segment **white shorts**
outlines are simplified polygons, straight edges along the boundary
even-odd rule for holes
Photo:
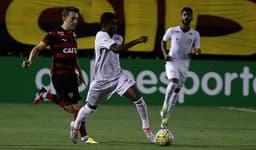
[[[93,80],[90,85],[88,93],[86,100],[89,104],[94,106],[99,104],[101,102],[110,98],[115,92],[119,94],[121,96],[123,96],[127,90],[129,88],[135,84],[136,82],[133,80],[129,79],[127,75],[123,73],[115,80],[111,81],[99,81]]]
[[[166,73],[166,77],[167,75],[168,80],[175,78],[179,80],[178,87],[176,88],[182,88],[185,82],[186,78],[188,74],[189,64],[189,60],[174,60],[172,61],[167,61],[165,65]]]

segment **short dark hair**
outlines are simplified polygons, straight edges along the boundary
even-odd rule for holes
[[[75,12],[79,14],[79,9],[75,7],[71,6],[69,7],[67,7],[63,9],[62,14],[63,17],[67,16],[69,13],[70,12]]]
[[[117,18],[116,15],[110,12],[106,12],[102,14],[100,19],[100,23],[102,27],[107,24],[110,24],[112,20]]]
[[[192,8],[188,7],[184,7],[181,11],[181,14],[185,11],[192,13],[190,14],[193,15],[193,11]]]

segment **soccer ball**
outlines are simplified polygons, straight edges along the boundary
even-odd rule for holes
[[[156,144],[160,145],[161,146],[168,146],[172,144],[173,142],[174,144],[174,137],[171,131],[167,129],[160,129],[157,133],[155,139]]]

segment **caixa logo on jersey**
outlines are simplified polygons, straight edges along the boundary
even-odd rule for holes
[[[72,53],[77,54],[77,48],[64,48],[63,51],[63,53],[68,54],[68,53]]]

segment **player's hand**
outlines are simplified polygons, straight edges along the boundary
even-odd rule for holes
[[[146,36],[142,36],[140,37],[136,40],[140,43],[146,43],[148,41],[148,37]]]
[[[32,62],[28,60],[24,60],[26,61],[23,61],[22,66],[21,64],[22,68],[28,68],[32,63]]]
[[[193,54],[192,53],[188,53],[187,56],[189,59],[192,59]]]
[[[86,83],[84,78],[82,74],[79,75],[79,79],[86,87]]]
[[[173,60],[171,56],[167,56],[163,59],[165,59],[165,61],[172,61]]]
[[[195,55],[197,56],[201,54],[201,49],[197,48],[199,49],[195,49]]]

